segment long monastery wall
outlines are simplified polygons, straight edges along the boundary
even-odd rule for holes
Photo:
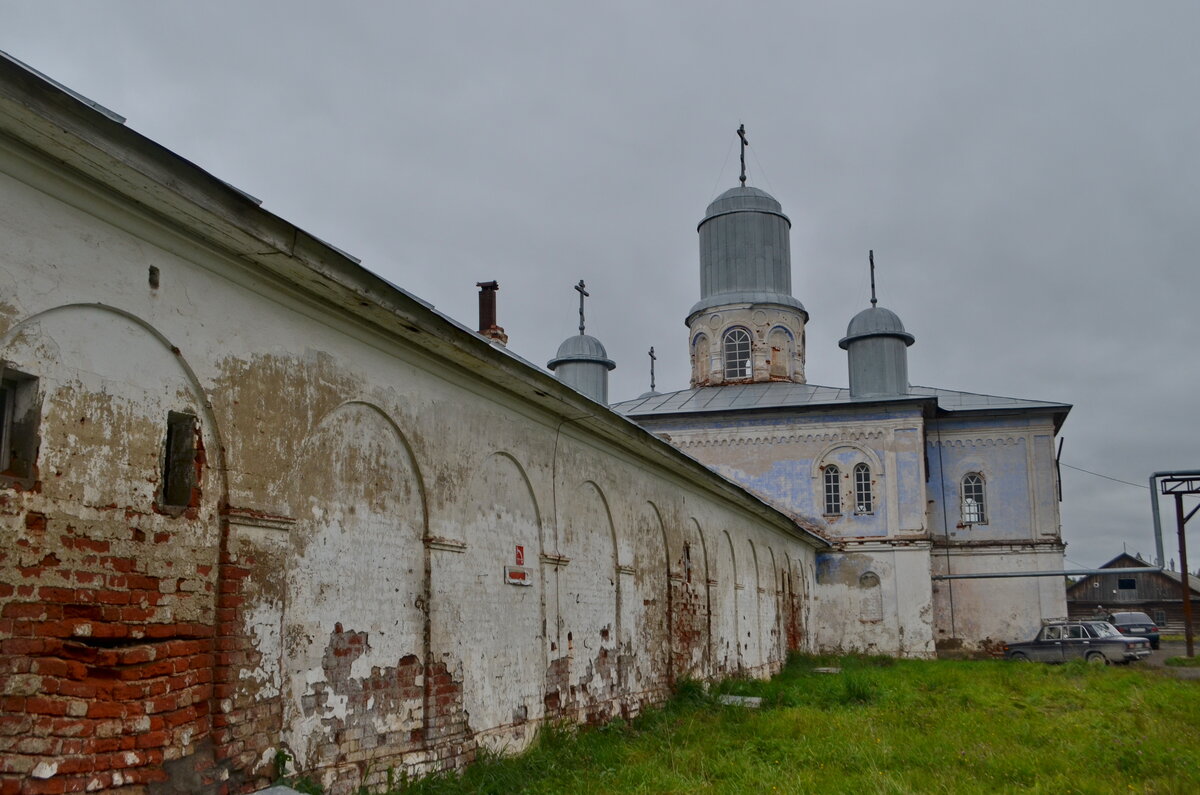
[[[807,597],[814,583],[814,549],[784,519],[689,464],[682,456],[573,393],[535,403],[527,397],[543,382],[519,374],[506,387],[485,371],[496,357],[445,359],[446,338],[470,336],[447,323],[396,325],[386,308],[364,301],[358,307],[310,273],[303,284],[266,271],[188,224],[154,215],[12,143],[0,144],[0,357],[13,390],[36,391],[36,467],[25,477],[6,477],[0,492],[0,793],[33,793],[145,787],[147,792],[238,792],[268,782],[281,749],[338,793],[383,780],[389,767],[416,773],[467,763],[479,747],[519,749],[545,720],[602,721],[663,699],[678,678],[774,672],[791,649],[807,649]],[[183,477],[184,498],[167,498],[169,479]]]

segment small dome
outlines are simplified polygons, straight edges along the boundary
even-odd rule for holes
[[[903,340],[906,346],[913,345],[915,337],[906,331],[900,318],[893,312],[883,307],[874,306],[861,311],[855,315],[848,325],[846,336],[839,341],[839,348],[848,349],[849,344],[856,340],[868,337],[883,336],[897,337]]]
[[[717,215],[738,211],[758,211],[776,214],[787,220],[782,213],[782,206],[774,197],[762,190],[754,187],[739,186],[727,190],[719,196],[708,206],[705,216],[705,221]]]
[[[604,364],[608,370],[614,369],[616,365],[608,356],[603,344],[597,338],[584,334],[568,337],[559,347],[555,357],[546,366],[552,370],[563,363],[584,361]]]

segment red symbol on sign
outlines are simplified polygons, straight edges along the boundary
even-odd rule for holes
[[[515,565],[520,566],[524,566],[524,548],[520,545],[516,545],[515,550]]]

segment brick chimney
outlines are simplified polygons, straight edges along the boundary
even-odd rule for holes
[[[479,322],[478,333],[502,345],[506,345],[508,338],[503,328],[496,324],[496,293],[499,288],[498,281],[480,282],[476,284],[480,288],[479,297]]]

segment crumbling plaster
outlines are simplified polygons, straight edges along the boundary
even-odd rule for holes
[[[114,763],[107,738],[1,750],[0,776],[24,776],[44,753],[75,761],[51,775],[70,786],[165,785],[170,760],[185,758],[211,791],[249,789],[272,776],[273,749],[282,748],[337,793],[382,778],[390,765],[421,773],[471,760],[479,743],[516,750],[544,719],[602,720],[662,699],[677,678],[771,673],[791,648],[810,649],[806,603],[818,544],[784,518],[620,420],[494,354],[488,360],[453,352],[465,333],[443,322],[400,321],[368,299],[356,309],[331,274],[295,281],[247,260],[200,224],[179,226],[21,150],[0,147],[0,276],[7,287],[0,358],[37,379],[43,398],[38,487],[0,492],[5,552],[0,554],[1,665],[39,678],[47,700],[10,705],[35,723],[71,709],[94,731],[118,731],[141,753]],[[188,411],[199,418],[196,499],[185,511],[157,510],[167,412]],[[147,692],[168,700],[135,710],[123,692],[98,685],[99,659]],[[84,607],[93,577],[121,609]],[[520,545],[529,586],[504,582]],[[81,639],[99,631],[121,641],[117,650]],[[167,668],[145,666],[146,659],[174,659]]]

